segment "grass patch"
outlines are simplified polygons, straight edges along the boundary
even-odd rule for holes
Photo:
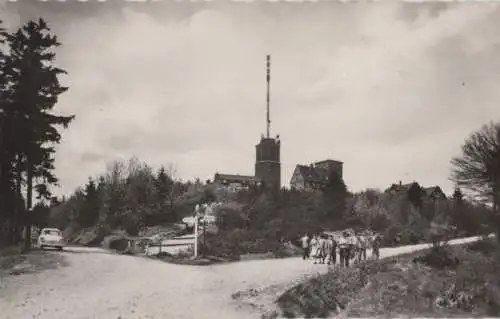
[[[63,266],[67,266],[67,262],[62,254],[48,251],[43,251],[35,249],[25,254],[21,246],[17,246],[0,250],[0,276],[18,275],[42,271],[48,269],[54,269]]]
[[[372,261],[347,269],[335,270],[294,287],[281,296],[277,301],[284,317],[326,317],[341,313],[351,317],[408,316],[439,317],[482,317],[500,316],[500,295],[499,284],[500,266],[498,262],[495,242],[485,240],[468,245],[442,248],[447,254],[445,259],[453,261],[446,264],[440,262],[443,258],[428,257],[436,253],[432,249],[382,260],[378,262]]]

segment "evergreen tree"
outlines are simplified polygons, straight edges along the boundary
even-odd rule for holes
[[[328,176],[328,180],[326,184],[322,189],[324,200],[326,212],[326,217],[329,219],[339,220],[342,217],[346,207],[347,202],[348,192],[347,187],[343,179],[333,170]]]
[[[20,203],[22,203],[22,195],[20,199],[16,191],[16,179],[14,165],[16,157],[16,148],[15,131],[16,123],[14,113],[7,100],[8,84],[8,79],[6,75],[5,55],[4,51],[0,51],[0,208],[0,226],[5,224],[8,231],[0,240],[8,244],[12,244],[15,240],[16,216],[20,215],[16,213],[21,209]],[[5,32],[4,28],[0,27],[0,45],[4,45],[7,33]]]
[[[166,172],[165,168],[162,166],[158,171],[155,181],[155,187],[157,194],[159,202],[160,202],[161,208],[163,208],[167,201],[169,197],[169,195],[172,189],[173,183],[172,179],[168,175]]]
[[[407,194],[408,198],[409,201],[413,204],[415,208],[421,208],[423,203],[422,197],[423,193],[422,189],[417,183],[413,183],[410,187]]]
[[[458,204],[462,202],[463,200],[463,195],[459,187],[455,188],[452,198],[453,198],[454,202]]]
[[[169,200],[173,189],[174,182],[170,176],[166,173],[165,167],[162,166],[158,171],[154,182],[155,184],[155,189],[158,200],[158,209],[160,213],[164,213],[170,206]]]
[[[201,201],[203,203],[212,203],[216,201],[217,199],[217,198],[213,192],[213,191],[207,188],[205,188]]]
[[[170,216],[166,219],[172,221],[176,220],[176,215],[174,209],[175,185],[176,186],[172,176],[172,167],[168,173],[163,165],[158,171],[157,175],[155,179],[155,189],[157,194],[158,202],[158,210],[160,215],[167,213]]]
[[[82,210],[78,213],[78,221],[81,227],[89,227],[95,224],[98,219],[101,204],[100,201],[100,197],[98,192],[98,188],[93,180],[90,178],[84,189],[84,194],[85,200],[82,206]]]
[[[49,185],[57,183],[57,179],[53,173],[55,146],[62,138],[56,126],[62,125],[65,129],[75,116],[58,116],[51,112],[58,100],[59,95],[65,92],[68,88],[61,85],[57,77],[67,72],[54,66],[55,54],[53,50],[60,46],[56,36],[50,35],[50,30],[43,19],[39,19],[38,22],[30,21],[20,28],[17,32],[7,35],[7,40],[10,50],[6,60],[6,74],[9,84],[7,100],[13,110],[16,124],[17,164],[18,171],[25,173],[27,201],[27,209],[31,210],[33,199],[33,190],[37,190],[38,198],[50,199],[51,195],[48,189]],[[26,228],[26,234],[30,234],[30,221],[28,217]],[[30,250],[30,238],[26,235],[26,248]]]

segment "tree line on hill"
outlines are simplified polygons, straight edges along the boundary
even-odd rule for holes
[[[283,248],[282,241],[295,240],[305,233],[348,228],[371,229],[383,234],[386,245],[409,244],[431,240],[432,224],[446,224],[455,228],[457,236],[465,236],[490,231],[493,220],[492,210],[484,204],[466,200],[458,187],[452,197],[436,202],[423,198],[422,191],[394,194],[371,189],[356,193],[350,193],[342,179],[333,173],[329,178],[329,182],[320,192],[302,192],[284,189],[276,191],[258,187],[239,192],[230,197],[211,183],[202,183],[199,179],[194,182],[182,182],[176,178],[173,166],[156,170],[134,158],[126,162],[113,162],[105,174],[94,178],[68,198],[52,204],[45,208],[45,217],[40,216],[40,225],[50,224],[75,233],[82,229],[92,227],[102,237],[117,229],[122,229],[135,236],[143,227],[178,222],[184,217],[193,214],[195,205],[225,199],[226,203],[218,208],[217,221],[219,232],[215,235],[207,235],[207,253],[225,255],[273,251],[279,254]]]
[[[45,214],[37,214],[40,225],[50,224],[73,232],[93,226],[102,237],[116,229],[123,229],[132,235],[136,234],[144,227],[180,221],[184,216],[193,215],[195,204],[217,201],[222,198],[227,202],[218,208],[217,221],[219,231],[217,235],[207,235],[207,253],[227,254],[274,251],[278,253],[282,248],[281,242],[296,239],[305,233],[348,228],[361,229],[371,229],[384,235],[384,245],[408,244],[431,241],[433,224],[445,225],[455,229],[455,236],[467,236],[491,231],[498,222],[492,208],[480,201],[467,200],[460,189],[477,190],[458,177],[463,176],[471,177],[457,162],[465,157],[472,141],[470,136],[464,144],[463,154],[452,162],[458,187],[450,198],[434,201],[422,195],[422,190],[394,194],[371,189],[356,193],[349,192],[343,180],[332,172],[328,183],[319,192],[302,192],[284,189],[276,191],[258,187],[239,192],[229,197],[212,183],[192,182],[182,182],[176,178],[173,166],[155,171],[145,163],[133,158],[127,162],[113,162],[104,175],[89,179],[88,183],[68,198],[53,202],[44,208]],[[498,125],[491,124],[472,134],[475,142],[478,134],[491,134],[491,126],[498,130]],[[485,161],[498,157],[497,150],[484,146]],[[483,186],[475,198],[494,197],[491,190]],[[492,161],[484,165],[484,174],[489,174]],[[471,179],[468,183],[482,183],[476,179]]]
[[[136,235],[145,227],[177,222],[187,215],[192,215],[194,207],[199,202],[215,201],[214,194],[201,190],[204,184],[199,180],[184,182],[176,178],[174,165],[163,166],[156,171],[146,163],[141,162],[134,156],[128,162],[116,161],[109,165],[106,173],[95,178],[90,178],[86,185],[74,192],[69,198],[65,198],[44,208],[44,215],[39,221],[41,227],[50,224],[62,229],[67,229],[69,236],[83,229],[94,227],[101,237],[108,234],[113,230],[122,229],[131,235]]]
[[[290,242],[298,245],[298,239],[306,233],[311,234],[326,230],[331,231],[347,229],[362,230],[369,229],[383,235],[383,245],[388,246],[423,243],[432,241],[434,225],[445,225],[453,230],[454,236],[467,236],[492,232],[493,213],[490,208],[483,204],[465,200],[457,187],[453,197],[436,202],[422,199],[418,206],[410,194],[405,193],[393,194],[371,189],[355,193],[348,192],[342,179],[333,174],[329,177],[330,183],[319,192],[302,192],[291,190],[283,190],[277,195],[265,192],[243,191],[239,195],[247,198],[243,206],[222,206],[219,213],[223,219],[219,221],[219,234],[210,237],[208,242],[211,246],[209,251],[227,256],[232,254],[259,253],[273,251],[279,256],[285,248],[281,243]]]
[[[55,65],[55,49],[61,45],[42,18],[37,21],[29,21],[12,33],[0,27],[0,190],[0,245],[12,244],[20,241],[23,225],[27,229],[26,233],[30,234],[31,216],[30,212],[33,208],[34,194],[41,203],[51,201],[53,197],[50,191],[50,185],[56,184],[58,180],[54,173],[54,163],[55,147],[61,140],[61,128],[67,128],[74,118],[73,115],[58,115],[53,111],[60,95],[69,89],[59,83],[59,76],[66,73]],[[30,236],[26,236],[26,249],[30,248]]]
[[[308,193],[284,190],[278,194],[250,191],[240,197],[246,198],[245,206],[221,208],[221,214],[225,219],[221,224],[221,232],[216,236],[211,236],[209,243],[211,252],[226,255],[259,252],[274,251],[279,255],[283,248],[279,241],[294,241],[305,233],[316,233],[322,230],[339,230],[347,228],[370,229],[383,235],[383,244],[388,246],[395,245],[414,244],[433,241],[444,233],[454,236],[466,236],[496,232],[500,235],[500,222],[498,209],[500,184],[500,123],[490,123],[483,126],[465,139],[461,154],[451,160],[453,170],[450,178],[457,186],[452,197],[437,201],[424,198],[422,188],[414,188],[408,192],[392,194],[374,190],[368,190],[354,194],[349,192],[341,178],[334,174],[329,178],[329,182],[320,192]],[[470,199],[465,198],[462,189],[466,190]]]

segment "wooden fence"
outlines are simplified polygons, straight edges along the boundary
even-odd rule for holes
[[[162,240],[158,242],[154,243],[149,243],[146,247],[146,252],[145,250],[146,255],[154,255],[158,254],[162,252],[166,252],[170,254],[173,254],[188,250],[190,248],[194,247],[194,243],[195,237],[194,235],[184,235],[186,236],[181,236]]]

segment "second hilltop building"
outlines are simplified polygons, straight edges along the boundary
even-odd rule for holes
[[[343,178],[343,162],[330,159],[320,161],[307,165],[297,165],[290,181],[290,188],[299,191],[315,191],[320,189],[328,183],[328,179],[332,172],[335,172],[339,177]]]

